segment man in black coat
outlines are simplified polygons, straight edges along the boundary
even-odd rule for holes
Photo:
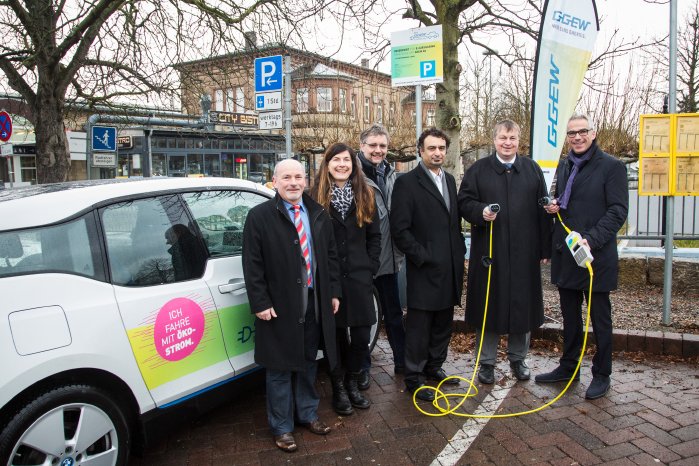
[[[610,292],[617,288],[618,270],[617,233],[626,220],[628,209],[628,191],[626,171],[622,162],[603,152],[597,145],[595,140],[596,134],[593,121],[588,116],[576,114],[569,119],[567,127],[567,137],[570,149],[568,156],[560,161],[556,173],[556,181],[553,195],[557,199],[545,209],[552,214],[560,213],[563,223],[571,230],[579,233],[582,237],[581,243],[590,248],[593,257],[592,268],[594,272],[591,302],[591,317],[597,349],[593,359],[592,371],[593,379],[586,393],[586,399],[595,399],[604,396],[610,388],[610,376],[612,368],[612,329]],[[564,328],[564,347],[559,366],[551,372],[537,375],[535,379],[537,383],[552,383],[580,377],[575,371],[580,358],[583,339],[583,322],[581,316],[581,306],[589,288],[590,275],[587,269],[577,265],[565,242],[567,233],[558,219],[554,227],[551,271],[553,284],[558,287]]]
[[[327,358],[332,369],[336,365],[334,313],[338,311],[341,294],[336,246],[330,220],[320,205],[303,193],[307,182],[303,166],[295,160],[285,160],[276,165],[273,182],[278,194],[274,198],[251,209],[245,223],[243,239],[243,269],[251,311],[257,316],[255,323],[255,362],[266,368],[266,384],[268,421],[277,446],[284,451],[290,452],[297,449],[293,433],[295,419],[315,434],[324,435],[331,431],[317,416],[319,397],[314,388],[317,370],[316,356],[322,337]]]
[[[392,196],[391,231],[395,244],[407,257],[407,304],[405,358],[405,381],[407,389],[421,399],[428,401],[434,400],[434,391],[429,389],[416,391],[424,385],[426,377],[438,381],[448,378],[441,366],[446,359],[451,334],[454,306],[460,303],[463,281],[465,247],[460,228],[455,181],[453,176],[441,169],[449,143],[448,135],[437,129],[432,128],[423,132],[417,141],[421,159],[417,167],[396,180]],[[458,384],[458,379],[449,379],[445,383]]]
[[[546,185],[541,168],[530,158],[517,156],[521,128],[512,120],[504,120],[495,125],[493,133],[495,153],[489,157],[478,160],[469,168],[462,181],[458,196],[460,214],[471,224],[471,246],[469,258],[468,289],[466,305],[466,322],[477,332],[476,348],[479,347],[484,314],[486,323],[481,349],[479,379],[483,384],[494,384],[494,372],[500,335],[508,334],[508,357],[512,371],[518,380],[529,380],[530,372],[525,360],[528,353],[531,331],[543,325],[544,313],[540,263],[547,263],[550,256],[551,218],[538,202],[547,195]],[[492,263],[488,262],[491,230],[493,240]],[[491,212],[491,204],[499,205],[499,212]],[[487,311],[485,305],[488,285],[490,289]],[[490,267],[490,285],[487,281]]]

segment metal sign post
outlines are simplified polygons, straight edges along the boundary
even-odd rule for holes
[[[284,119],[285,121],[285,131],[286,153],[287,158],[292,158],[292,146],[291,131],[292,127],[291,104],[291,89],[292,85],[291,80],[291,56],[286,56],[284,61],[285,67],[285,99],[284,97],[285,107],[284,111],[285,115]]]

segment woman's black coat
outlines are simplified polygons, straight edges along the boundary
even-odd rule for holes
[[[595,151],[590,159],[576,175],[567,209],[561,209],[560,213],[564,223],[572,230],[581,234],[589,243],[593,257],[593,291],[599,292],[611,291],[617,289],[618,273],[618,256],[616,236],[627,219],[628,207],[628,185],[625,167],[622,162],[605,153],[595,143]],[[551,276],[553,284],[560,288],[588,291],[589,286],[589,274],[586,268],[578,267],[565,243],[566,232],[556,217],[553,239]],[[559,162],[556,174],[555,196],[561,198],[573,165],[566,157]]]
[[[360,228],[357,224],[356,205],[354,201],[344,220],[338,211],[331,206],[330,211],[340,265],[342,293],[342,298],[339,312],[335,316],[336,327],[369,326],[376,323],[376,315],[374,311],[373,292],[373,277],[378,270],[380,264],[379,260],[381,251],[381,237],[378,213],[376,209],[371,223],[366,224]]]
[[[306,269],[303,261],[297,232],[281,198],[277,195],[272,199],[251,209],[245,223],[243,245],[243,268],[251,312],[255,314],[273,307],[278,317],[265,321],[255,318],[255,362],[267,368],[289,371],[304,370],[306,364],[304,354],[304,319],[308,294],[306,284]],[[311,232],[313,261],[315,265],[314,288],[318,314],[321,320],[325,354],[332,369],[336,364],[335,324],[331,301],[333,297],[341,297],[337,251],[331,223],[327,214],[318,203],[304,193],[303,202],[308,211]]]
[[[450,211],[444,201],[433,180],[421,164],[411,171],[397,178],[392,196],[392,204],[390,221],[393,238],[396,245],[407,257],[407,308],[431,311],[443,310],[460,304],[463,282],[465,251],[464,239],[461,233],[457,201],[456,184],[453,176],[444,171],[450,200]]]
[[[483,265],[483,257],[489,257],[490,229],[493,228],[493,245],[491,278],[486,329],[497,334],[524,333],[536,329],[543,323],[544,317],[540,260],[550,258],[551,230],[552,225],[551,218],[539,204],[539,200],[547,194],[546,185],[542,171],[538,164],[529,158],[517,156],[509,173],[494,154],[474,163],[465,174],[458,195],[460,212],[463,218],[471,224],[471,244],[469,256],[466,321],[470,327],[481,329],[488,281],[488,268]],[[486,206],[494,203],[500,204],[500,209],[494,222],[486,222],[483,218],[483,211]]]

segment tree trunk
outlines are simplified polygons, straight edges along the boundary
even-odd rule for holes
[[[39,107],[34,109],[35,121],[37,173],[37,183],[51,183],[67,181],[70,169],[70,157],[64,122],[64,103],[62,99],[57,98],[50,92],[43,92],[39,91],[36,101]]]
[[[444,9],[444,14],[440,15],[440,8],[437,12],[442,25],[443,41],[443,83],[436,85],[436,96],[437,102],[436,116],[437,126],[449,136],[451,142],[443,168],[456,177],[458,183],[463,173],[461,158],[460,136],[461,128],[461,119],[459,111],[460,94],[459,87],[459,76],[461,68],[458,61],[458,47],[460,35],[458,21],[460,10]]]

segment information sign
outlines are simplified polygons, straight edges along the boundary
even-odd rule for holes
[[[92,128],[92,147],[93,151],[114,152],[116,151],[117,147],[116,127],[94,126]]]
[[[391,66],[392,86],[424,85],[443,82],[442,26],[438,25],[395,32],[391,34]]]
[[[111,168],[116,167],[117,163],[117,158],[116,153],[112,152],[113,153],[105,152],[98,153],[94,153],[91,159],[92,161],[91,163],[93,167]]]
[[[282,94],[280,90],[275,92],[259,93],[256,94],[255,103],[256,110],[258,111],[281,110],[282,106]]]
[[[256,58],[254,63],[255,87],[255,93],[262,92],[279,91],[282,89],[283,81],[282,55],[264,57]]]
[[[259,114],[259,129],[263,130],[266,129],[279,129],[283,128],[283,118],[282,111],[275,111],[271,112],[266,112]]]

